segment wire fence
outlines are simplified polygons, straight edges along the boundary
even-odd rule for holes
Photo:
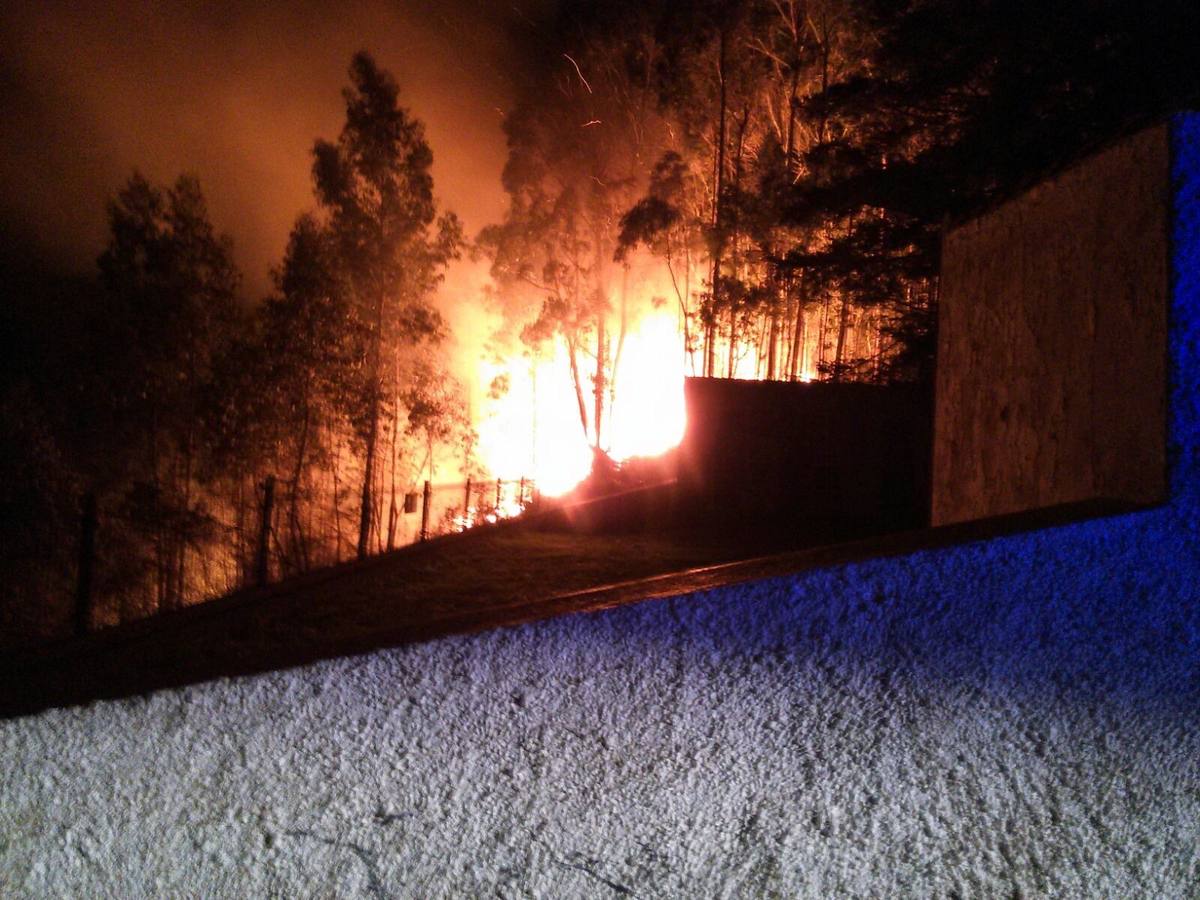
[[[396,546],[423,541],[437,536],[459,532],[520,514],[535,499],[536,489],[533,480],[524,478],[516,480],[472,480],[435,484],[425,480],[422,491],[407,492],[403,497],[401,537]]]

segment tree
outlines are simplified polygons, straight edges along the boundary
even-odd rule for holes
[[[398,103],[399,91],[395,80],[364,51],[355,55],[350,66],[351,87],[345,90],[346,122],[336,142],[318,141],[315,147],[313,174],[317,197],[350,298],[350,313],[365,336],[360,363],[363,381],[362,404],[352,417],[364,453],[357,552],[361,559],[368,552],[373,530],[373,496],[382,416],[389,401],[389,370],[384,358],[427,340],[437,340],[444,331],[441,318],[428,302],[447,262],[458,255],[462,229],[453,214],[437,215],[431,171],[433,157],[421,123]]]
[[[203,403],[215,362],[234,332],[239,316],[236,295],[241,278],[232,260],[232,241],[213,229],[198,179],[183,175],[170,188],[157,187],[136,172],[108,206],[110,242],[98,261],[105,293],[102,347],[121,353],[121,360],[105,367],[115,432],[125,438],[128,489],[123,502],[126,518],[151,536],[154,551],[157,605],[169,608],[181,604],[185,593],[187,551],[211,536],[211,522],[196,491],[200,458],[204,450]]]
[[[781,254],[820,245],[831,225],[823,220],[795,224],[781,219],[778,193],[811,175],[804,165],[805,152],[823,134],[832,132],[822,116],[805,108],[803,100],[860,66],[857,55],[864,41],[854,7],[843,0],[714,0],[697,4],[662,6],[657,13],[656,87],[660,112],[670,123],[671,144],[652,169],[646,194],[628,210],[622,223],[622,252],[641,243],[661,258],[704,237],[697,259],[706,259],[705,289],[697,293],[685,339],[701,343],[704,374],[731,376],[751,356],[758,378],[798,377],[810,335],[806,326],[815,293],[825,286],[819,279],[776,265]],[[853,328],[844,315],[839,339]],[[824,344],[824,314],[816,343]]]
[[[605,451],[606,423],[628,322],[628,281],[623,259],[617,258],[621,214],[636,198],[648,152],[661,145],[662,120],[655,115],[652,76],[654,62],[652,42],[643,40],[646,23],[635,13],[610,18],[597,8],[585,12],[617,31],[590,31],[585,40],[558,55],[503,122],[510,153],[502,178],[510,203],[503,223],[483,230],[478,245],[491,257],[493,278],[499,286],[509,317],[522,323],[521,338],[537,356],[546,345],[561,340],[566,350],[582,434],[597,454]],[[614,333],[609,321],[615,314],[618,323]]]
[[[691,324],[696,313],[691,306],[693,258],[698,256],[703,245],[704,223],[702,216],[704,188],[679,152],[668,150],[653,167],[645,195],[621,216],[616,259],[623,262],[638,246],[643,245],[664,261],[680,314],[680,327],[683,333],[684,362],[695,376],[694,354],[696,350]]]
[[[283,572],[302,571],[337,558],[338,547],[310,532],[311,507],[326,485],[333,455],[352,413],[361,407],[364,333],[350,312],[349,293],[339,274],[330,233],[313,215],[297,217],[281,265],[273,272],[274,290],[257,309],[252,327],[239,336],[219,363],[209,425],[217,450],[214,461],[227,475],[252,485],[267,473],[278,479],[277,506],[284,520],[276,535],[275,546]],[[245,494],[244,484],[238,484],[234,493]],[[248,512],[257,515],[256,503]]]

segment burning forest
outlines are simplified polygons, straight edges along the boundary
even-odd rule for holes
[[[284,250],[273,256],[245,198],[229,201],[235,179],[165,172],[161,160],[129,154],[122,178],[104,180],[103,221],[93,232],[15,238],[5,246],[7,359],[0,410],[5,424],[3,637],[11,643],[109,626],[436,537],[588,497],[678,475],[687,378],[928,387],[932,376],[941,223],[1006,193],[1031,173],[1149,113],[1141,98],[1116,90],[1105,52],[1145,84],[1161,63],[1135,51],[1156,27],[1111,10],[1070,41],[1055,32],[1057,69],[1037,68],[1050,12],[1013,22],[997,3],[972,16],[945,17],[938,2],[891,9],[839,0],[771,0],[767,2],[566,4],[491,23],[493,38],[479,38],[467,9],[450,15],[430,47],[406,35],[427,63],[410,97],[396,46],[354,53],[342,81],[303,75],[303,95],[341,102],[315,142],[294,141],[288,166],[274,157],[284,129],[252,133],[268,171],[286,171],[293,189],[270,204]],[[150,46],[131,53],[131,69],[77,90],[121,110],[117,93],[179,47],[165,19]],[[493,68],[520,59],[503,78],[460,72],[463,96],[488,97],[472,107],[430,75],[459,43]],[[99,59],[111,51],[117,24],[74,23]],[[251,30],[278,29],[285,45],[301,22],[273,12]],[[13,35],[63,25],[32,12],[10,23]],[[223,96],[244,99],[247,86],[222,84]],[[493,168],[464,162],[472,144]],[[1010,153],[980,154],[1002,135]],[[146,99],[148,114],[178,100]],[[492,137],[477,141],[483,111]]]

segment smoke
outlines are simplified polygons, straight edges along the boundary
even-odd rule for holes
[[[8,5],[0,15],[0,94],[6,114],[0,119],[0,220],[10,254],[17,245],[57,268],[88,272],[105,241],[105,202],[136,167],[153,181],[168,182],[184,171],[199,175],[216,227],[231,234],[251,298],[269,288],[269,269],[279,260],[295,215],[312,205],[310,152],[316,137],[335,138],[344,116],[341,92],[351,54],[364,47],[399,78],[403,102],[424,122],[435,157],[435,189],[442,203],[462,216],[470,233],[502,215],[504,200],[499,177],[506,151],[500,126],[543,12],[536,3],[493,4],[480,0],[420,0],[404,3],[327,4],[304,0],[274,5],[232,2],[172,4],[46,3]],[[479,268],[466,264],[449,278],[449,292],[462,297],[478,280]]]

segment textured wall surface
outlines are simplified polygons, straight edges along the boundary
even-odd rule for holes
[[[1168,127],[1164,124],[1128,139],[945,235],[943,251],[935,437],[933,519],[937,525],[1099,497],[1154,503],[1165,490],[1165,334],[1168,285],[1169,163]]]
[[[1200,157],[1200,118],[1180,119],[1175,140],[1179,198],[1170,342],[1172,458],[1170,501],[1152,510],[946,550],[843,566],[788,578],[360,657],[0,723],[0,895],[7,897],[269,896],[526,897],[1187,897],[1200,885]]]

